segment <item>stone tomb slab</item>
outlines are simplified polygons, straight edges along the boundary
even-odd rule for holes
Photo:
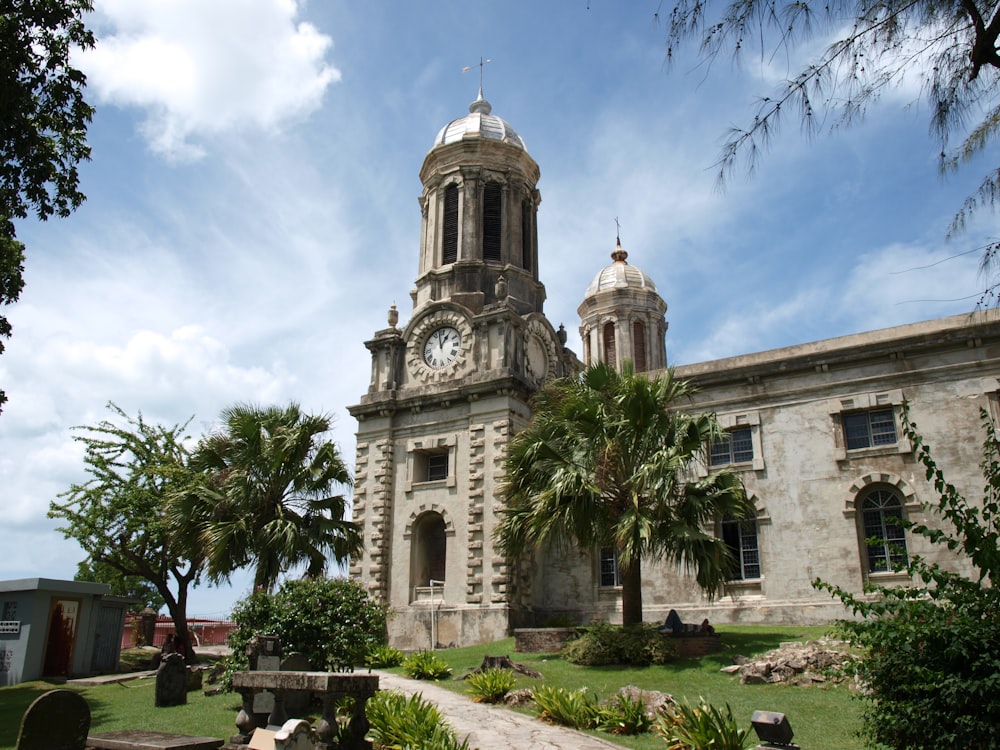
[[[225,742],[220,739],[168,733],[133,730],[124,730],[115,732],[92,734],[87,737],[87,747],[97,750],[218,750]]]

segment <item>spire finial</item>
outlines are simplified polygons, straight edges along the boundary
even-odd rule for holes
[[[616,249],[610,254],[613,261],[618,262],[627,263],[628,253],[622,249],[620,239],[620,223],[618,217],[615,217],[616,229]]]
[[[489,59],[484,59],[482,56],[478,65],[479,69],[479,88],[477,98],[470,107],[470,112],[476,111],[477,105],[484,105],[489,106],[484,97],[483,92],[484,69],[485,65],[493,62]],[[465,73],[471,71],[474,66],[464,66],[462,72]]]

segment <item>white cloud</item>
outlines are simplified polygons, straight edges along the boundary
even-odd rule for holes
[[[967,312],[975,305],[978,252],[952,257],[947,249],[930,249],[918,244],[894,243],[858,256],[842,274],[834,266],[828,270],[832,277],[799,281],[792,296],[769,303],[766,298],[748,299],[741,305],[728,305],[720,311],[720,315],[706,324],[707,335],[699,339],[682,334],[682,346],[673,352],[668,341],[668,356],[677,364],[688,364],[803,343],[819,338],[857,333]]]
[[[929,249],[920,245],[894,243],[886,247],[859,257],[850,275],[843,286],[844,292],[839,302],[837,313],[850,321],[851,330],[867,330],[970,311],[974,307],[979,289],[977,269],[981,257],[978,251],[954,257],[955,247]]]
[[[342,75],[324,59],[333,41],[309,23],[295,22],[299,4],[294,0],[98,0],[97,48],[82,53],[80,64],[88,76],[88,84],[100,101],[147,110],[142,131],[153,151],[173,159],[195,159],[204,153],[197,140],[250,127],[271,131],[318,110],[327,87]]]

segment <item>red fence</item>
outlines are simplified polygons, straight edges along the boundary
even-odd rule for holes
[[[213,645],[226,645],[230,634],[235,627],[233,622],[194,618],[187,621],[194,647]],[[122,649],[136,647],[138,638],[142,630],[142,621],[140,616],[135,614],[127,614],[121,645]],[[175,632],[173,621],[168,617],[159,616],[156,622],[153,643],[144,645],[162,646],[168,634]]]

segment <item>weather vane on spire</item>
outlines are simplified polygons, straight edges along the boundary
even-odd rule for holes
[[[481,98],[483,91],[484,65],[492,62],[491,59],[485,59],[481,57],[478,66],[480,70],[479,93]],[[474,66],[466,66],[461,70],[464,73],[471,71]]]

